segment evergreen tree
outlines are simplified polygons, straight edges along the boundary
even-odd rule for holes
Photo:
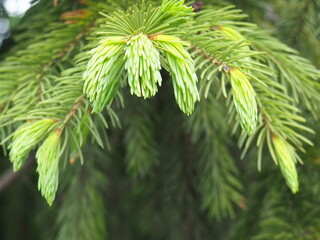
[[[2,147],[2,170],[11,165],[15,173],[8,171],[0,178],[1,204],[1,239],[57,239],[61,240],[148,239],[196,240],[201,239],[320,239],[320,159],[318,131],[320,93],[319,72],[320,0],[234,1],[215,0],[200,2],[185,2],[181,0],[147,0],[141,1],[119,0],[60,0],[48,1],[36,1],[13,32],[14,46],[1,52],[0,71],[0,139]]]

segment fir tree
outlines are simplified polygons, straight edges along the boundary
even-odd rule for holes
[[[195,3],[181,0],[148,0],[140,1],[118,0],[78,1],[64,0],[46,1],[35,1],[13,33],[14,45],[2,53],[0,64],[0,138],[3,154],[3,168],[11,162],[14,173],[9,171],[0,178],[0,191],[7,190],[2,199],[2,239],[57,239],[61,240],[138,239],[320,239],[320,187],[318,126],[320,95],[319,70],[320,4],[318,0],[302,0],[262,1],[244,0],[231,2],[216,0]],[[13,187],[6,188],[21,175],[25,175]]]

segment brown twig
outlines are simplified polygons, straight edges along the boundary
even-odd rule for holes
[[[1,176],[0,181],[0,193],[4,191],[6,189],[22,176],[33,164],[35,162],[35,158],[33,157],[31,157],[27,159],[23,167],[17,172],[13,172],[13,170],[11,169],[6,170],[6,172]]]
[[[192,46],[190,47],[202,56],[207,59],[211,60],[213,64],[220,66],[222,66],[222,67],[228,74],[232,69],[232,67],[230,67],[224,62],[205,53],[204,51],[197,47],[193,45],[190,45]]]
[[[73,117],[79,108],[83,103],[85,98],[85,96],[82,96],[72,107],[68,114],[66,116],[64,120],[64,125],[68,123]]]

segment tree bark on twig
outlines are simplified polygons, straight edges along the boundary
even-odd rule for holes
[[[14,173],[12,169],[5,170],[7,171],[1,176],[0,181],[0,193],[2,192],[11,185],[17,180],[32,166],[35,161],[35,157],[31,157],[27,159],[24,165],[19,171],[15,172]]]

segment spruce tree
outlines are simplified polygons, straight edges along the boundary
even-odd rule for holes
[[[180,0],[88,0],[41,0],[35,2],[12,32],[13,46],[1,50],[0,73],[0,140],[2,148],[2,175],[0,179],[1,239],[57,239],[61,240],[140,239],[198,240],[203,239],[282,239],[320,239],[320,159],[318,131],[320,92],[319,73],[320,57],[320,0],[239,1],[209,0],[201,2],[192,2]]]

